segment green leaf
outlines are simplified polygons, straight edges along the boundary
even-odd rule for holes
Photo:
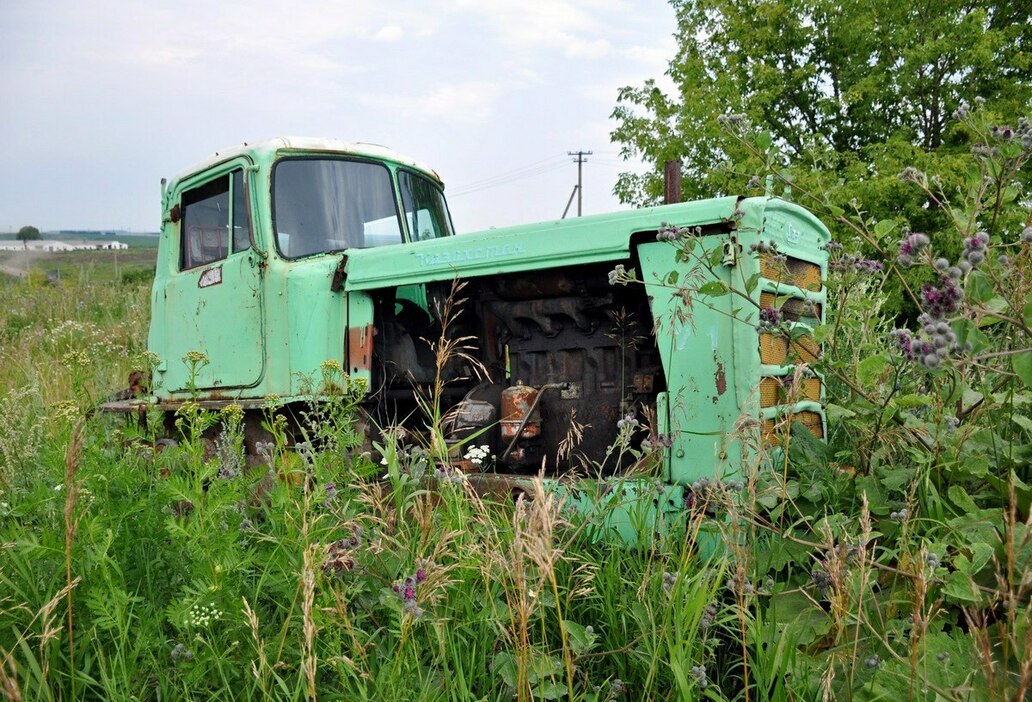
[[[1012,356],[1012,367],[1014,371],[1024,383],[1026,387],[1032,387],[1032,351],[1024,351]]]
[[[674,270],[669,273],[666,280],[666,284],[671,285],[676,285],[679,279],[679,275],[678,271]]]
[[[1023,311],[1023,319],[1026,326],[1032,328],[1032,293],[1030,293],[1027,299],[1026,304]]]
[[[1014,413],[1011,418],[1017,425],[1026,431],[1032,433],[1032,419],[1023,415]]]
[[[966,289],[966,295],[969,300],[976,303],[984,303],[991,299],[994,295],[994,290],[991,280],[981,271],[976,270],[970,273],[967,280]]]
[[[887,355],[883,353],[868,357],[859,363],[857,367],[857,378],[861,385],[867,387],[871,385],[879,378],[886,367],[888,362]]]
[[[820,344],[824,343],[834,331],[834,327],[828,323],[824,325],[818,325],[811,330],[810,335],[815,343]]]
[[[722,296],[730,293],[730,290],[724,282],[718,280],[714,280],[706,283],[699,287],[697,292],[702,295],[713,296]]]
[[[956,572],[970,577],[972,573],[972,564],[965,554],[958,554],[952,559],[952,564]]]
[[[976,574],[988,563],[992,556],[994,551],[992,546],[983,542],[976,542],[969,545],[972,551],[971,566],[971,573]]]
[[[809,547],[786,539],[774,537],[764,550],[757,555],[758,563],[761,572],[780,571],[788,565],[794,563],[808,561]]]
[[[855,417],[856,413],[849,409],[833,403],[828,403],[825,408],[826,416],[830,422],[836,422],[841,419],[845,419]]]
[[[579,623],[564,619],[563,623],[566,630],[571,649],[575,655],[581,655],[590,649],[595,639],[595,633],[588,633],[585,627]]]
[[[492,672],[499,677],[506,686],[515,689],[517,685],[517,669],[512,654],[506,651],[499,651],[494,657],[491,664]]]
[[[1004,313],[1008,307],[1007,301],[1002,297],[997,295],[984,304],[985,309],[991,312],[998,313]],[[979,328],[983,328],[1001,323],[1003,320],[993,316],[984,315],[978,324]]]
[[[893,469],[885,469],[879,473],[882,485],[888,490],[893,491],[900,491],[909,484],[915,473],[915,470],[911,468],[895,468]]]
[[[930,406],[932,403],[932,398],[928,395],[907,394],[893,399],[892,402],[901,409],[912,409],[918,407]]]
[[[566,696],[568,689],[564,684],[552,682],[551,680],[545,680],[538,684],[535,690],[536,696],[546,700],[555,700]]]
[[[873,476],[868,475],[857,478],[855,482],[856,490],[858,494],[866,494],[868,501],[873,512],[877,508],[881,508],[885,506],[887,502],[887,497],[882,487],[882,483]]]
[[[756,288],[761,277],[762,273],[755,273],[746,281],[745,286],[745,293],[751,295]]]
[[[896,416],[899,412],[899,408],[895,404],[890,402],[884,409],[882,412],[880,421],[883,426],[888,425]]]
[[[874,234],[876,239],[880,240],[888,236],[897,226],[895,221],[891,219],[884,219],[877,222],[874,228]]]
[[[957,336],[958,344],[963,345],[969,341],[972,346],[971,352],[975,354],[979,353],[988,346],[989,341],[985,334],[978,330],[972,321],[967,319],[961,319],[952,324],[953,330]]]
[[[552,678],[560,673],[562,668],[561,660],[558,657],[541,654],[537,654],[530,659],[527,672],[527,677],[529,682],[534,683]]]
[[[958,571],[949,574],[946,579],[944,591],[947,596],[955,600],[966,602],[974,602],[976,603],[981,601],[981,595],[969,575],[963,572]]]
[[[767,131],[761,131],[756,134],[756,145],[760,151],[765,151],[770,148],[772,141],[771,133]]]
[[[948,488],[947,493],[948,497],[956,506],[962,510],[962,513],[973,513],[977,511],[978,507],[961,485],[953,485]]]
[[[785,631],[785,635],[793,646],[806,645],[829,632],[832,625],[831,619],[825,611],[811,602],[801,591],[779,593],[771,598],[771,606],[777,625]]]
[[[853,702],[895,702],[901,698],[900,692],[888,686],[882,682],[878,682],[874,680],[870,680],[858,688],[851,697]]]

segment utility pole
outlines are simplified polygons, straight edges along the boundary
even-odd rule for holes
[[[575,152],[568,152],[568,156],[576,156],[575,162],[578,164],[578,180],[576,188],[578,209],[577,210],[577,217],[581,216],[582,212],[582,166],[586,161],[585,156],[592,155],[592,151],[587,151],[579,150]]]

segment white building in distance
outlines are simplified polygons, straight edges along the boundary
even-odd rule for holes
[[[26,250],[48,252],[103,250],[123,250],[129,248],[127,244],[116,241],[76,241],[68,242],[56,240],[41,240],[24,241],[17,240],[6,240],[0,241],[0,251],[22,251]]]

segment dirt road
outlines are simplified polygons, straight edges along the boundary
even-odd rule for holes
[[[45,256],[43,251],[28,250],[26,251],[4,252],[0,257],[0,273],[2,273],[16,277],[24,277],[35,261]]]

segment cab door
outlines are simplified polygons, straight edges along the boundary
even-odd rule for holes
[[[167,391],[204,390],[243,388],[257,385],[263,376],[265,361],[263,296],[263,258],[257,250],[252,206],[252,178],[248,177],[248,161],[238,160],[185,183],[179,191],[180,219],[173,231],[178,247],[175,265],[164,288],[164,307],[165,357],[159,370],[164,369],[162,384]],[[201,352],[208,362],[184,360],[191,351]]]

